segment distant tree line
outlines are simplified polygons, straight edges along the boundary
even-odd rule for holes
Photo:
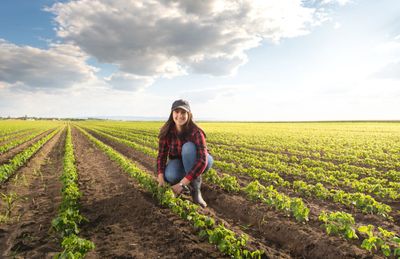
[[[0,117],[0,120],[63,120],[78,121],[82,121],[87,119],[71,118],[66,118],[48,117],[34,117],[36,116],[30,117],[31,116],[15,117],[8,116],[6,117]]]

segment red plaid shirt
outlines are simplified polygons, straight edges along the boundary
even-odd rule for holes
[[[200,129],[196,129],[192,132],[184,139],[180,139],[178,136],[175,128],[173,128],[166,137],[159,139],[159,150],[157,160],[157,170],[158,174],[162,174],[165,172],[167,157],[170,159],[182,159],[181,153],[182,151],[182,145],[188,141],[193,142],[196,146],[196,160],[194,165],[185,177],[190,181],[203,173],[208,163],[207,158],[208,152],[207,150],[204,132]]]

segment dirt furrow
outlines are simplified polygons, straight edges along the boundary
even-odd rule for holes
[[[29,161],[22,169],[18,170],[11,180],[7,182],[0,188],[0,192],[7,194],[15,193],[17,197],[11,216],[10,222],[0,224],[0,249],[2,258],[51,258],[56,252],[60,251],[59,241],[56,234],[51,229],[51,220],[56,216],[61,199],[61,184],[59,178],[63,169],[63,160],[65,137],[65,130],[58,133],[43,146]],[[3,202],[0,208],[1,214],[5,211],[7,206]]]
[[[313,258],[372,258],[367,252],[359,248],[360,242],[356,241],[351,242],[335,236],[328,236],[320,226],[320,222],[312,221],[306,224],[297,223],[292,219],[287,218],[282,214],[273,210],[262,204],[249,201],[242,196],[226,192],[217,187],[205,184],[203,195],[208,203],[211,210],[219,217],[235,225],[241,226],[256,239],[269,247],[273,247],[278,250],[291,251],[292,257]],[[140,164],[149,172],[155,173],[155,166],[156,160],[125,145],[105,138],[91,131],[90,133],[97,138],[129,158]]]
[[[385,228],[396,233],[400,233],[400,202],[396,201],[384,201],[383,203],[392,207],[392,212],[389,214],[393,217],[393,221],[387,220],[384,218],[375,214],[364,214],[358,209],[347,206],[341,203],[334,203],[330,200],[323,200],[316,197],[307,197],[296,192],[290,188],[276,187],[278,191],[291,197],[298,197],[302,198],[310,209],[310,217],[318,218],[318,217],[322,210],[329,211],[343,211],[352,214],[359,224],[371,224]],[[214,169],[220,174],[227,173],[236,177],[240,186],[245,186],[249,183],[254,180],[251,176],[221,171],[220,169]],[[139,159],[136,159],[146,167],[152,170],[155,170],[156,161],[150,158],[142,153],[138,152]],[[293,176],[285,175],[281,175],[283,179],[292,182],[294,181]],[[93,131],[89,132],[105,141],[110,141]],[[257,180],[262,184],[267,186],[269,183],[263,180]],[[130,149],[130,147],[123,145],[126,147],[119,147],[123,150]],[[151,146],[145,146],[151,148]],[[300,178],[299,178],[301,180],[305,180]]]
[[[0,155],[0,165],[6,163],[16,155],[25,149],[29,146],[34,143],[40,139],[44,136],[50,133],[50,132],[55,129],[50,129],[52,130],[48,130],[40,134],[32,139],[21,144],[9,150],[5,153]]]
[[[361,210],[351,206],[347,206],[341,203],[330,200],[324,200],[314,196],[307,196],[300,194],[296,192],[292,189],[283,187],[275,187],[281,193],[289,196],[290,197],[299,197],[303,199],[303,200],[310,209],[310,217],[318,218],[318,217],[322,210],[327,211],[341,211],[352,214],[358,223],[368,225],[366,224],[371,224],[375,225],[380,226],[396,233],[400,233],[400,212],[399,210],[400,206],[400,202],[383,202],[392,207],[392,212],[389,214],[393,217],[393,221],[390,221],[383,217],[375,214],[364,214]],[[215,169],[219,174],[223,173],[227,173],[236,177],[241,186],[245,186],[255,179],[250,176],[246,175],[234,174],[228,172],[224,172],[219,169]],[[258,180],[261,184],[267,186],[271,184],[264,180]]]
[[[98,149],[84,136],[77,129],[73,128],[72,135],[79,175],[80,190],[84,194],[80,201],[81,207],[81,213],[90,221],[82,227],[81,235],[95,243],[96,249],[88,254],[88,258],[218,258],[223,256],[214,247],[200,239],[189,224],[179,218],[167,209],[158,206],[150,194],[142,191],[127,174],[120,169],[117,164],[111,161],[103,152]]]
[[[244,232],[250,236],[250,241],[252,245],[265,252],[268,258],[287,258],[291,257],[286,249],[282,249],[271,242],[265,241],[260,235],[260,233],[256,233],[250,229],[245,227],[246,224],[243,224],[235,222],[230,217],[226,217],[223,211],[216,211],[214,207],[205,209],[209,214],[222,222],[226,222],[232,226],[243,226],[241,227],[237,227],[234,229],[238,232]],[[94,136],[106,144],[109,145],[122,154],[131,159],[142,169],[150,173],[155,174],[155,160],[123,144],[117,143],[108,139],[104,138],[93,132],[89,132]],[[206,193],[204,197],[207,197]],[[255,237],[253,236],[255,233]]]

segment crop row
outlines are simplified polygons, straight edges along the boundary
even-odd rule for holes
[[[378,202],[370,196],[362,193],[351,193],[341,190],[325,188],[321,183],[314,184],[310,184],[300,180],[291,183],[285,180],[278,174],[273,172],[271,173],[264,170],[252,167],[250,168],[244,168],[233,163],[229,163],[222,161],[215,161],[214,163],[215,167],[222,171],[236,174],[247,175],[252,178],[260,180],[263,182],[271,184],[277,187],[289,188],[295,193],[309,197],[325,200],[331,200],[342,204],[349,208],[356,208],[365,213],[371,213],[383,216],[383,217],[387,218],[392,210],[390,206],[383,203]]]
[[[70,125],[68,125],[65,143],[65,151],[63,163],[63,172],[60,178],[62,183],[62,200],[57,217],[52,220],[52,226],[60,235],[62,239],[61,246],[65,249],[55,257],[57,258],[84,258],[86,253],[95,247],[92,242],[78,236],[79,232],[79,224],[86,219],[79,213],[79,199],[82,195],[78,186],[78,173],[75,164],[74,150],[72,142],[71,129]]]
[[[292,155],[290,156],[283,154],[268,153],[258,152],[254,150],[245,149],[241,147],[236,147],[211,144],[210,147],[214,150],[223,150],[232,153],[239,153],[243,155],[262,162],[275,163],[277,162],[285,164],[289,167],[302,171],[307,171],[315,169],[323,170],[330,173],[335,178],[335,182],[339,182],[339,181],[347,178],[364,180],[362,178],[368,178],[369,183],[376,184],[384,184],[393,181],[400,181],[400,171],[390,170],[384,172],[366,168],[348,165],[347,163],[335,165],[332,161],[325,161],[315,160],[308,158],[301,158]]]
[[[257,181],[253,181],[245,187],[241,188],[233,176],[225,175],[221,177],[211,169],[204,177],[206,180],[218,185],[222,188],[228,191],[244,191],[250,199],[259,200],[266,204],[274,206],[278,210],[289,211],[291,206],[294,211],[299,211],[298,216],[294,215],[299,221],[304,221],[303,215],[302,211],[307,211],[307,216],[309,210],[299,198],[292,201],[287,200],[288,197],[280,195],[272,186],[263,186]],[[131,141],[116,137],[92,128],[91,130],[102,136],[127,145],[148,155],[155,157],[155,150],[140,145]],[[320,213],[319,220],[323,222],[326,227],[328,234],[337,233],[328,229],[337,224],[337,217],[332,216],[327,218],[325,211]],[[384,254],[388,253],[389,242],[392,246],[393,253],[398,253],[398,249],[393,241],[398,239],[393,233],[393,240],[387,240],[386,238],[384,243],[380,242],[374,245],[381,249]],[[355,198],[356,207],[361,206],[361,204],[366,203],[364,209],[375,207],[368,204],[370,200],[361,195]],[[340,197],[344,200],[341,202],[348,202],[349,198],[340,191],[333,196],[335,202],[339,201]],[[368,241],[370,237],[364,239],[362,246],[362,248],[370,251],[373,249],[365,245]],[[334,195],[320,187],[320,195],[325,196]],[[332,212],[328,215],[341,215],[345,212]],[[384,207],[382,214],[387,216],[387,207]],[[297,181],[295,186],[300,186],[304,188],[304,185],[300,185]],[[363,230],[366,226],[361,225],[359,228]],[[304,189],[300,188],[300,191],[304,193]],[[383,228],[378,227],[379,230],[383,230]],[[347,214],[351,218],[351,214]],[[350,203],[353,203],[354,198]],[[338,233],[346,236],[343,233]],[[375,226],[369,225],[373,228]]]
[[[34,130],[34,128],[29,128],[25,129],[21,129],[13,131],[7,134],[1,135],[0,138],[0,142],[4,142],[12,138],[17,137],[20,135],[22,135],[27,132],[30,132]]]
[[[329,199],[335,202],[338,202],[350,208],[354,207],[359,209],[364,213],[372,213],[380,215],[386,218],[391,211],[391,207],[387,205],[378,202],[370,196],[362,193],[349,193],[342,190],[327,189],[321,184],[312,185],[301,181],[296,181],[292,184],[285,180],[275,173],[271,173],[255,168],[244,168],[232,163],[228,163],[216,160],[214,163],[214,167],[226,172],[250,175],[251,177],[276,186],[287,187],[291,187],[294,192],[300,194],[308,196],[313,196],[320,199]],[[153,157],[158,156],[154,146],[150,149],[135,143],[131,141],[138,141],[140,138],[135,138],[130,135],[128,136],[123,133],[112,132],[120,137],[111,136],[103,131],[96,131],[97,133],[128,145]],[[235,180],[225,174],[221,180],[210,172],[209,180],[213,180],[213,183],[221,185],[223,189],[226,186],[230,190],[235,190]],[[287,204],[287,206],[283,206],[279,203],[277,208],[283,210],[292,211],[294,215],[304,215],[304,219],[308,214],[307,209],[300,205],[301,210],[296,207],[291,210],[290,202],[282,202],[282,204]],[[271,189],[270,195],[280,201],[285,200],[291,200],[288,196],[277,193],[276,189]],[[246,190],[252,190],[251,189],[243,188]],[[271,185],[267,188],[273,188]],[[273,202],[268,203],[273,204]]]
[[[2,138],[7,136],[10,135],[14,134],[24,129],[26,127],[19,125],[21,124],[7,125],[0,121],[0,137]]]
[[[245,125],[230,123],[223,124],[207,123],[202,123],[208,134],[210,141],[216,144],[232,145],[256,151],[262,153],[267,152],[285,154],[301,158],[320,159],[327,161],[334,161],[338,163],[345,163],[362,166],[392,169],[400,168],[400,150],[398,132],[398,127],[391,127],[391,125],[383,125],[378,129],[374,129],[373,126],[365,125],[365,128],[360,128],[361,124],[343,124],[339,127],[333,127],[326,131],[327,125],[321,124],[316,124],[314,128],[309,128],[314,125],[300,124],[293,125],[261,124],[252,124],[248,123]],[[137,132],[157,135],[158,129],[161,125],[151,124],[135,123],[131,125],[127,123],[114,123],[106,126],[128,130],[133,128]],[[103,127],[104,124],[95,123]],[[374,131],[368,132],[369,128]]]
[[[59,132],[60,128],[54,130],[49,134],[43,137],[35,143],[25,149],[12,158],[9,162],[0,166],[0,183],[5,182],[9,177],[11,175],[19,168],[33,155],[49,140],[56,134]]]
[[[348,145],[348,149],[338,146],[335,141],[331,149],[327,149],[326,146],[320,146],[309,143],[293,146],[281,146],[274,140],[267,142],[252,142],[247,138],[242,141],[236,137],[228,138],[226,134],[217,135],[213,134],[209,137],[213,138],[213,143],[219,145],[230,146],[234,148],[239,146],[244,149],[252,150],[261,154],[268,153],[283,154],[289,157],[296,157],[299,159],[303,159],[307,158],[313,160],[317,160],[329,162],[335,162],[335,164],[345,164],[354,165],[360,167],[372,167],[390,170],[391,169],[395,170],[400,168],[400,164],[399,162],[400,157],[396,149],[386,148],[389,150],[390,154],[382,152],[379,156],[375,153],[377,151],[366,146],[359,148],[353,145]],[[281,140],[283,143],[288,141]],[[232,142],[233,138],[236,141]],[[382,146],[381,148],[385,150]]]
[[[309,170],[313,170],[314,167],[321,168],[326,171],[332,171],[335,176],[335,172],[343,172],[338,176],[347,174],[349,178],[356,179],[366,177],[370,184],[376,184],[378,188],[385,186],[385,182],[389,184],[393,184],[393,188],[400,189],[400,171],[390,170],[379,171],[374,167],[370,166],[366,167],[357,166],[349,164],[349,159],[340,162],[333,160],[319,160],[315,157],[310,157],[304,154],[313,149],[310,145],[308,151],[304,151],[292,152],[286,149],[282,150],[276,148],[273,144],[266,146],[267,150],[261,150],[256,148],[252,145],[247,146],[248,142],[240,142],[241,135],[223,142],[219,141],[219,137],[226,137],[227,134],[209,134],[208,142],[210,147],[221,147],[226,150],[238,150],[241,154],[248,153],[265,159],[268,158],[272,161],[280,161],[296,165],[301,162],[301,169]],[[150,129],[146,131],[128,128],[123,128],[122,130],[129,133],[141,135],[144,139],[144,141],[151,142],[151,139],[158,135],[156,131]],[[354,188],[371,190],[372,189],[363,187],[361,181],[359,185],[354,186]],[[116,127],[107,127],[108,130],[113,129],[118,131],[122,131]],[[394,160],[394,163],[386,162],[392,165],[399,162],[400,158]],[[400,157],[400,152],[395,153]],[[336,147],[342,151],[340,147]]]
[[[7,143],[1,146],[0,147],[0,154],[2,154],[15,147],[21,144],[34,138],[44,132],[45,131],[39,130],[35,130],[30,134],[26,136],[19,138],[14,139]]]
[[[357,227],[354,219],[352,215],[347,213],[341,212],[334,212],[328,213],[322,212],[319,216],[319,220],[324,222],[325,231],[329,234],[334,234],[342,236],[348,239],[359,239],[358,233],[363,236],[363,240],[361,247],[371,252],[375,252],[380,250],[386,256],[400,256],[400,237],[396,236],[395,232],[388,231],[378,226],[378,232],[373,225],[362,225]]]
[[[42,130],[54,128],[62,125],[64,123],[60,121],[35,121],[13,120],[0,120],[0,141],[2,141],[1,138],[22,133],[25,131],[33,130],[38,129],[42,129]]]
[[[253,181],[241,189],[236,177],[227,175],[219,176],[212,168],[204,177],[205,180],[211,182],[228,191],[242,191],[250,199],[254,200],[256,199],[288,215],[291,215],[301,222],[308,221],[309,208],[304,203],[301,198],[292,198],[282,193],[279,193],[272,185],[267,187],[254,188],[261,185],[257,181]],[[154,149],[140,145],[131,141],[104,133],[94,129],[90,129],[104,137],[131,147],[151,157],[156,158],[158,153]]]
[[[363,213],[374,213],[386,217],[391,210],[390,206],[378,202],[370,196],[362,193],[349,193],[342,190],[328,189],[324,187],[320,184],[314,185],[303,182],[302,186],[299,186],[299,181],[292,184],[282,178],[279,174],[267,172],[266,170],[256,168],[252,166],[248,168],[244,168],[243,166],[230,163],[216,159],[214,163],[214,167],[226,172],[249,175],[253,178],[258,179],[276,186],[291,187],[294,192],[301,194],[310,193],[311,189],[313,194],[317,194],[316,197],[320,199],[330,199],[336,202],[338,202],[350,208],[353,207],[360,209]],[[139,136],[135,136],[121,132],[112,131],[112,136],[118,136],[126,144],[130,145],[134,148],[147,154],[153,157],[157,156],[156,146],[153,145],[150,149],[131,141],[143,143]],[[224,151],[220,149],[220,153],[216,152],[214,157],[225,160],[230,159],[223,155]],[[231,156],[232,159],[239,163],[242,159],[238,153],[236,156]],[[106,134],[111,132],[102,130],[97,130],[99,134]],[[323,174],[319,177],[315,176],[315,179],[326,177]],[[147,139],[146,143],[150,143]],[[310,190],[307,192],[304,190]]]
[[[260,258],[263,252],[258,250],[250,251],[246,248],[248,237],[243,234],[238,236],[222,224],[217,225],[214,219],[201,213],[199,206],[175,196],[169,188],[159,187],[157,182],[152,176],[138,168],[135,164],[130,161],[125,157],[89,134],[81,128],[77,128],[91,141],[104,152],[113,160],[117,162],[121,167],[125,171],[137,181],[139,185],[154,195],[162,205],[169,207],[173,212],[177,214],[182,218],[192,223],[195,228],[199,230],[199,235],[204,238],[207,238],[211,244],[215,244],[222,253],[238,258]]]
[[[231,140],[235,138],[235,144],[260,151],[265,151],[280,153],[283,151],[296,155],[307,156],[314,159],[323,159],[353,163],[369,164],[365,160],[365,158],[370,158],[379,164],[382,162],[384,166],[387,161],[399,162],[399,146],[390,139],[399,140],[398,135],[398,126],[393,127],[379,123],[383,126],[377,130],[373,131],[370,126],[372,124],[364,124],[365,128],[360,128],[357,124],[340,124],[331,129],[326,130],[326,125],[318,125],[313,129],[311,124],[305,124],[303,129],[300,124],[295,124],[292,131],[289,127],[282,126],[278,131],[272,124],[259,125],[258,132],[251,132],[251,129],[246,129],[247,134],[242,134],[242,130],[238,129],[233,133],[231,125],[224,125],[223,132],[213,130],[216,128],[211,124],[207,124],[212,132],[211,137],[222,141],[218,142],[227,144],[232,143]]]
[[[329,170],[316,161],[311,161],[307,159],[299,161],[293,157],[289,161],[286,156],[281,156],[274,154],[259,154],[255,151],[244,150],[242,147],[237,150],[231,150],[212,145],[210,146],[214,152],[221,160],[238,162],[245,166],[238,166],[244,168],[257,168],[279,173],[298,176],[302,178],[306,178],[309,181],[314,181],[323,182],[335,186],[339,186],[349,188],[359,192],[375,194],[378,197],[383,198],[400,199],[400,183],[389,181],[385,179],[371,177],[367,177],[357,181],[358,175],[342,170]],[[142,136],[140,140],[142,144],[154,147],[157,143],[155,136]],[[400,172],[390,171],[385,174],[395,179],[400,178]],[[115,130],[107,130],[102,132],[113,132],[113,134],[123,134]],[[133,136],[140,136],[140,133],[129,133],[126,137]],[[290,164],[285,162],[291,162]]]
[[[332,175],[330,181],[334,183],[340,182],[339,180],[343,181],[348,178],[355,179],[366,177],[365,181],[374,187],[368,188],[363,179],[355,183],[352,180],[352,187],[359,191],[364,190],[386,197],[393,197],[393,193],[390,189],[386,190],[383,186],[387,184],[391,185],[395,189],[400,189],[400,172],[393,170],[378,171],[374,168],[368,168],[351,165],[346,162],[336,164],[331,161],[324,161],[308,158],[303,155],[299,156],[294,155],[282,150],[279,152],[263,152],[257,149],[244,147],[237,143],[236,139],[222,144],[215,138],[210,137],[208,140],[209,146],[214,150],[221,149],[227,151],[239,153],[241,158],[246,155],[255,159],[273,164],[277,162],[287,164],[288,167],[293,167],[292,170],[307,171],[313,171],[324,170]],[[151,130],[148,132],[142,130],[132,129],[119,129],[115,127],[100,127],[108,131],[128,132],[133,135],[140,135],[143,139],[143,141],[151,145],[157,143],[157,133]],[[337,178],[336,180],[332,178]]]
[[[268,162],[262,162],[252,157],[248,157],[244,154],[242,155],[238,152],[233,153],[220,149],[215,152],[217,158],[218,158],[235,170],[240,172],[247,171],[259,171],[256,173],[260,173],[266,170],[275,173],[296,176],[302,179],[306,179],[310,181],[326,183],[331,186],[349,187],[350,184],[353,187],[357,187],[366,192],[372,192],[379,197],[384,198],[389,197],[395,199],[400,198],[400,193],[394,188],[389,187],[387,188],[379,184],[378,186],[367,182],[361,182],[357,180],[345,178],[345,172],[343,177],[347,180],[342,182],[338,181],[329,171],[313,169],[304,171],[298,169],[276,160],[275,165]],[[225,166],[224,170],[230,167],[229,166]]]

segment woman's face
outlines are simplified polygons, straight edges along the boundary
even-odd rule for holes
[[[185,125],[185,124],[188,120],[189,116],[188,112],[182,109],[178,108],[178,109],[173,110],[173,119],[174,121],[177,126],[181,126]]]

